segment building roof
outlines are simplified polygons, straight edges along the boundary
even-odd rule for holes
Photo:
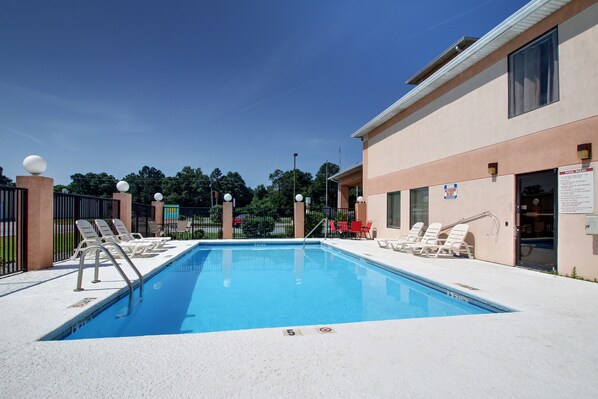
[[[354,139],[363,137],[404,110],[486,57],[513,39],[570,2],[572,0],[532,0],[508,18],[428,77],[417,86],[381,113],[367,123],[351,135]]]
[[[328,180],[331,180],[336,181],[348,176],[349,176],[361,170],[363,166],[363,162],[358,162],[358,163],[335,174],[329,177]]]
[[[478,38],[464,36],[451,46],[435,59],[406,81],[405,83],[417,85],[429,77],[436,71],[447,63],[478,40]]]

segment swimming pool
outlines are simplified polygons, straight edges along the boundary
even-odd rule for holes
[[[304,248],[299,245],[219,245],[199,245],[146,282],[144,299],[127,315],[128,298],[124,297],[85,323],[80,323],[65,339],[196,333],[246,329],[332,324],[367,321],[492,313],[501,310],[487,306],[476,306],[465,296],[424,285],[324,245],[308,245]]]

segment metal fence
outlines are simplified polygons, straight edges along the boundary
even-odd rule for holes
[[[104,219],[112,224],[111,219],[120,217],[120,201],[115,199],[84,196],[74,194],[54,193],[54,222],[53,257],[55,262],[67,259],[73,254],[74,250],[78,245],[80,241],[80,235],[76,228],[75,221],[81,219],[85,219],[93,223],[95,219]]]
[[[239,239],[244,238],[294,238],[293,209],[283,209],[263,208],[247,207],[245,208],[234,208],[233,213],[233,238]]]
[[[26,271],[26,256],[27,234],[26,224],[27,196],[28,190],[21,188],[0,186],[0,276],[2,276],[22,271]]]
[[[152,235],[150,229],[148,221],[151,220],[155,220],[155,210],[154,206],[145,204],[137,203],[132,203],[132,229],[133,231],[141,234],[145,237],[149,237]]]
[[[311,207],[310,209],[306,211],[305,223],[306,227],[306,234],[320,222],[322,218],[326,217],[337,225],[339,221],[347,221],[349,225],[355,218],[356,213],[354,208]],[[331,235],[330,225],[323,225],[321,231],[314,231],[310,237],[323,237],[325,229],[327,237]]]
[[[165,234],[179,240],[192,239],[215,239],[222,238],[222,207],[216,207],[212,208],[206,207],[184,207],[164,205],[164,215],[163,228]]]

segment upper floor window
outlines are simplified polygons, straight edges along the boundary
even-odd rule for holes
[[[556,28],[509,55],[508,61],[509,73],[509,117],[513,117],[559,100],[558,50],[558,39]]]

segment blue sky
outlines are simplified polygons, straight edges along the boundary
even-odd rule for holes
[[[107,172],[119,179],[148,165],[158,168],[170,177],[187,165],[209,174],[215,167],[240,172],[249,186],[268,183],[268,175],[276,169],[289,170],[293,168],[293,153],[298,153],[297,168],[314,173],[327,159],[338,164],[341,147],[343,169],[361,161],[361,142],[349,136],[412,88],[405,81],[462,36],[480,37],[524,5],[527,1],[503,0],[335,1],[317,0],[157,1],[3,0],[0,21],[0,164],[9,178],[24,174],[21,161],[29,154],[43,155],[49,165],[45,175],[54,178],[56,184],[69,184],[72,173]]]

